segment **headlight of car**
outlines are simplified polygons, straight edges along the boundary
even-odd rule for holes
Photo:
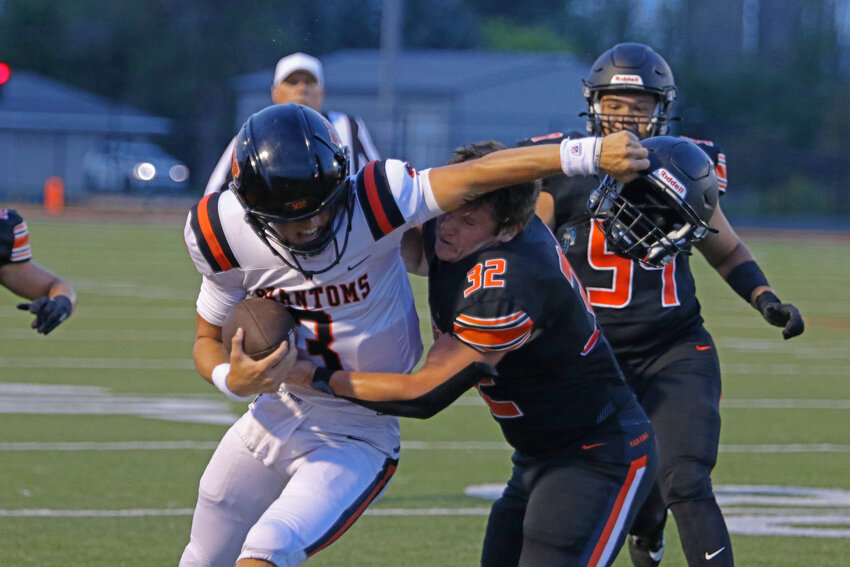
[[[156,176],[156,169],[154,165],[148,162],[138,162],[133,168],[133,177],[138,180],[145,181],[150,181]]]
[[[171,167],[169,171],[169,176],[174,182],[181,183],[186,181],[189,176],[189,171],[187,166],[179,164]]]

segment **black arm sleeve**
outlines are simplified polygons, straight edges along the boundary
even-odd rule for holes
[[[496,378],[498,375],[494,367],[485,363],[476,362],[469,365],[444,382],[425,394],[417,398],[409,400],[389,401],[378,402],[361,400],[340,396],[366,408],[385,414],[413,418],[426,419],[431,417],[451,404],[467,390],[484,378]]]

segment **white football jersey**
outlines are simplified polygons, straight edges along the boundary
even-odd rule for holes
[[[283,263],[259,237],[245,220],[245,212],[232,190],[206,195],[190,213],[183,233],[190,254],[203,279],[196,306],[198,314],[211,324],[222,325],[233,306],[247,296],[270,297],[286,305],[299,321],[297,344],[300,358],[309,358],[315,365],[359,371],[409,372],[418,361],[423,351],[413,297],[405,267],[400,255],[400,243],[404,231],[442,213],[433,196],[427,171],[416,172],[401,160],[372,161],[351,180],[356,195],[348,244],[341,261],[333,268],[310,279]],[[307,387],[287,386],[275,396],[260,395],[254,407],[278,399],[297,412],[303,398],[316,405],[333,406],[342,411],[376,414],[350,402],[327,395]],[[332,245],[315,257],[297,257],[302,269],[322,269],[335,259]],[[291,257],[288,251],[278,247],[278,252],[286,259]],[[336,237],[342,245],[344,226]]]

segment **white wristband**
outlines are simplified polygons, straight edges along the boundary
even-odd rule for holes
[[[254,396],[241,396],[234,393],[228,388],[226,380],[230,370],[230,363],[221,363],[214,368],[211,374],[212,383],[231,400],[242,402],[250,401]]]
[[[598,155],[601,155],[601,139],[597,137],[585,137],[587,138],[569,139],[563,140],[560,145],[560,157],[562,169],[567,176],[584,176],[593,175],[598,172]]]

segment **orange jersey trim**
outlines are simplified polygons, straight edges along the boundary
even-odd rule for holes
[[[634,484],[640,482],[646,467],[647,457],[643,456],[631,463],[626,479],[619,492],[611,512],[607,520],[601,535],[588,563],[588,567],[595,567],[599,565],[606,565],[610,559],[612,538],[615,540],[619,537],[619,533],[614,533],[615,528],[620,522],[622,514],[627,514],[630,506],[633,502]]]
[[[209,247],[215,259],[224,271],[229,270],[233,267],[225,254],[219,241],[215,234],[209,218],[208,201],[214,195],[210,194],[203,198],[198,206],[198,220],[204,239]]]
[[[365,184],[368,200],[376,221],[380,229],[384,235],[389,234],[394,229],[388,218],[378,195],[377,185],[375,181],[375,175],[374,170],[376,162],[373,161],[366,165],[365,176]]]
[[[461,341],[478,350],[513,350],[520,347],[529,339],[534,326],[533,320],[525,312],[521,311],[504,317],[489,319],[484,319],[462,315],[458,316],[453,325],[453,333]]]

